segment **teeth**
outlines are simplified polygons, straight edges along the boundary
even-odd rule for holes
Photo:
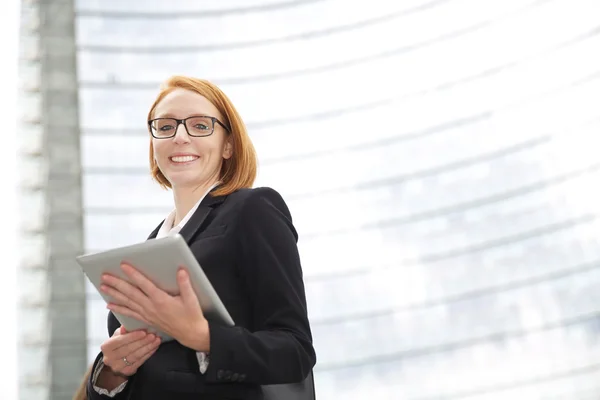
[[[197,156],[174,156],[176,157],[171,157],[171,160],[175,162],[189,162],[194,160],[198,158]]]

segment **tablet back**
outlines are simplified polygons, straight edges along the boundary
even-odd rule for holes
[[[105,272],[131,282],[119,267],[123,262],[132,265],[152,281],[156,286],[173,295],[179,294],[176,276],[177,271],[180,266],[185,266],[189,272],[192,285],[196,293],[205,316],[210,321],[214,321],[233,326],[234,322],[192,253],[182,236],[177,234],[173,236],[150,240],[140,243],[97,253],[75,257],[85,274],[107,303],[116,301],[109,296],[100,291],[101,277]],[[118,313],[114,313],[119,322],[128,330],[145,329],[158,335],[165,341],[172,340],[168,335],[142,322]]]

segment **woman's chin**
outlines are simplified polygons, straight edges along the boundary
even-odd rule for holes
[[[179,173],[175,174],[169,175],[168,179],[173,189],[180,188],[195,188],[204,184],[206,179],[203,179],[196,174],[187,174]]]

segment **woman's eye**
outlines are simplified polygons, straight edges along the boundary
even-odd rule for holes
[[[195,128],[201,130],[206,130],[210,128],[206,125],[202,124],[197,124],[196,123]]]
[[[163,125],[165,126],[161,126],[160,129],[162,131],[167,131],[173,128],[171,125]]]

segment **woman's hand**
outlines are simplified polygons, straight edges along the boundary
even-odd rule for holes
[[[175,339],[183,345],[198,351],[209,351],[210,345],[208,323],[203,314],[197,297],[192,287],[187,271],[183,268],[178,271],[177,278],[180,294],[174,297],[157,287],[141,273],[130,265],[122,264],[121,268],[133,284],[114,276],[108,275],[103,276],[101,290],[113,298],[116,303],[109,303],[107,307],[113,311],[139,320],[159,329]]]
[[[160,338],[153,334],[148,334],[142,330],[127,332],[123,327],[119,327],[114,333],[112,337],[107,340],[100,346],[103,354],[103,363],[114,375],[118,375],[124,378],[128,377],[134,374],[137,370],[158,348],[161,342]]]

